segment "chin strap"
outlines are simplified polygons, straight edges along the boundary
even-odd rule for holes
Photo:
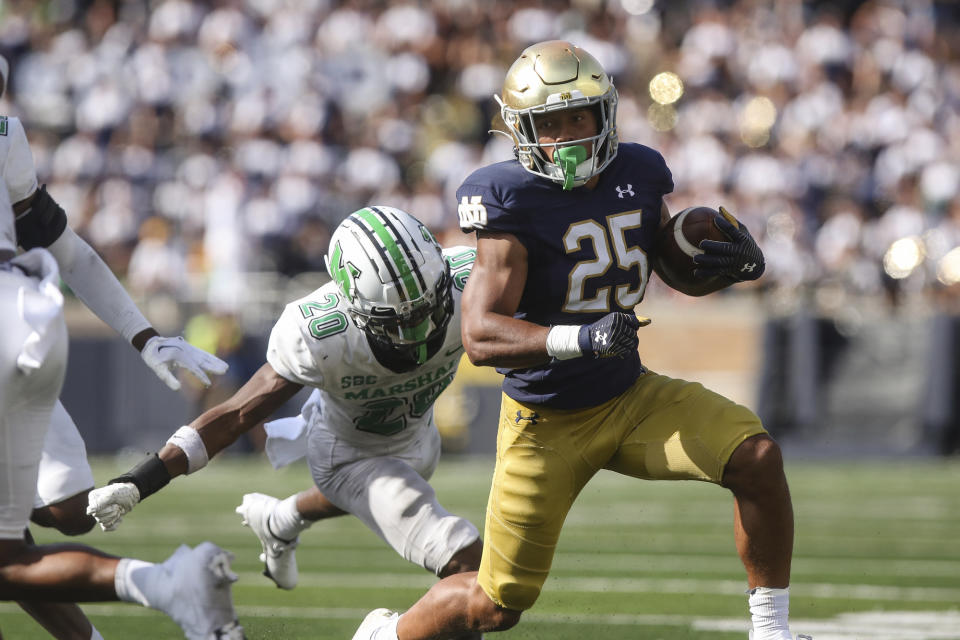
[[[576,170],[578,165],[586,160],[587,154],[586,149],[579,145],[565,147],[555,150],[553,160],[560,167],[564,177],[563,190],[572,190],[576,177]]]

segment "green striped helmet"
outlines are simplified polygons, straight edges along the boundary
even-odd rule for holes
[[[398,209],[385,206],[369,206],[353,213],[340,224],[332,236],[326,261],[327,269],[347,303],[354,323],[372,339],[403,353],[421,364],[427,359],[427,342],[445,330],[452,314],[453,306],[450,290],[451,279],[439,245],[429,230],[412,216]]]

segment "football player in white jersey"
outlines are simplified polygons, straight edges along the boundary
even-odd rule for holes
[[[186,343],[182,338],[161,337],[141,313],[110,269],[90,246],[69,228],[64,211],[38,182],[33,159],[22,123],[15,117],[0,116],[0,163],[6,188],[13,206],[17,244],[25,250],[43,247],[56,259],[62,278],[87,307],[137,349],[145,362],[170,389],[179,389],[180,383],[172,372],[175,367],[182,367],[190,371],[205,385],[209,385],[208,373],[223,374],[228,366],[223,361]],[[95,486],[83,440],[72,419],[58,399],[53,408],[43,452],[31,520],[38,525],[55,528],[66,536],[84,534],[94,526],[95,520],[86,513],[87,493]],[[99,637],[76,606],[20,604],[59,640],[85,640]],[[4,93],[9,75],[9,63],[0,55],[0,95]]]
[[[57,264],[49,252],[39,247],[16,256],[13,214],[6,187],[0,183],[0,307],[5,311],[0,317],[0,600],[27,600],[38,606],[59,601],[128,601],[164,611],[176,621],[190,640],[243,640],[244,634],[234,616],[230,585],[236,578],[228,566],[232,556],[209,541],[191,549],[183,545],[162,565],[112,556],[82,545],[35,545],[25,537],[26,526],[33,504],[45,435],[63,382],[67,359],[67,334],[62,311]]]
[[[426,227],[407,213],[389,207],[371,206],[352,213],[332,234],[326,265],[333,280],[309,295],[286,306],[269,339],[266,363],[233,397],[176,431],[163,448],[125,474],[89,494],[90,511],[107,531],[114,528],[136,503],[164,486],[173,477],[198,470],[213,456],[262,421],[306,385],[315,389],[302,413],[307,429],[302,442],[316,488],[281,501],[259,494],[248,494],[238,510],[263,543],[269,575],[281,586],[289,589],[297,582],[291,546],[311,521],[349,513],[356,516],[406,559],[442,577],[477,568],[481,545],[475,525],[444,510],[428,482],[440,455],[440,437],[433,420],[433,402],[454,377],[462,353],[459,300],[476,252],[466,247],[442,250]]]

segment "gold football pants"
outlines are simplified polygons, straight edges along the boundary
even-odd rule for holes
[[[637,478],[655,480],[698,480],[720,483],[725,465],[738,445],[751,436],[765,432],[756,414],[699,384],[647,372],[625,393],[599,406],[578,410],[557,410],[538,405],[523,405],[503,394],[498,433],[497,460],[488,503],[479,584],[494,602],[510,609],[527,610],[534,604],[546,579],[565,517],[579,492],[598,470],[607,469]]]

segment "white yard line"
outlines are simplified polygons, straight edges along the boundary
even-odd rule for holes
[[[595,578],[551,577],[543,589],[548,593],[552,591],[598,593],[670,593],[742,595],[746,589],[745,580],[666,579],[654,578]],[[796,582],[791,587],[791,593],[796,597],[833,599],[960,603],[960,589],[943,587],[905,587],[878,585]],[[396,573],[312,573],[300,574],[300,586],[319,588],[369,588],[373,587],[426,589],[436,580],[430,576]],[[244,586],[258,586],[266,588],[275,588],[274,584],[257,573],[241,573]]]
[[[960,611],[929,611],[903,612],[889,611],[840,614],[830,619],[795,619],[790,623],[794,632],[813,635],[818,640],[859,640],[866,638],[873,640],[960,640]],[[673,626],[705,631],[746,632],[750,626],[747,617],[731,618],[645,614],[593,614],[571,615],[538,613],[533,611],[523,615],[526,623],[545,623],[591,626],[606,625],[647,627],[658,626]],[[320,620],[331,619],[361,621],[368,609],[277,606],[238,606],[237,611],[239,618],[278,618]],[[83,605],[84,610],[91,616],[136,617],[155,615],[151,610],[132,605],[117,603]],[[0,603],[0,613],[13,613],[21,610],[13,603]]]

